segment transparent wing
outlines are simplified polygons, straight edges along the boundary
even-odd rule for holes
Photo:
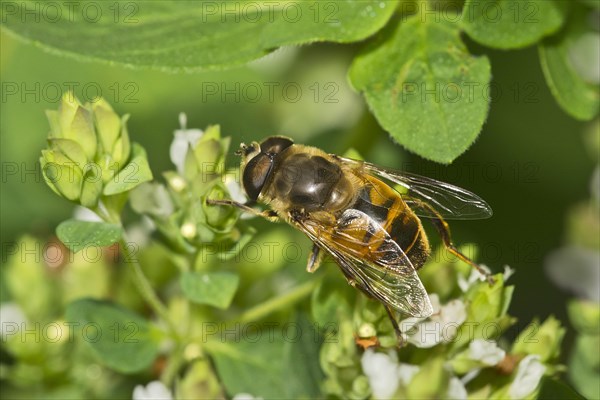
[[[432,314],[433,310],[427,293],[425,289],[409,259],[398,245],[381,226],[366,214],[357,210],[351,209],[344,212],[334,228],[333,233],[310,219],[296,222],[300,228],[315,242],[335,259],[348,279],[365,292],[376,299],[398,311],[416,317],[426,317]],[[366,244],[362,239],[367,231],[373,238]]]
[[[400,193],[414,209],[415,213],[422,217],[433,217],[430,206],[442,217],[446,219],[482,219],[491,217],[493,213],[491,208],[485,201],[475,194],[462,188],[444,182],[414,174],[386,169],[370,163],[341,157],[336,157],[344,163],[353,167],[363,168],[366,173],[379,177],[399,185],[406,189],[406,193]],[[421,201],[429,207],[422,207]]]

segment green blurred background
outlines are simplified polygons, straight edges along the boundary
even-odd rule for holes
[[[405,169],[465,187],[486,199],[495,211],[492,219],[480,221],[457,221],[451,224],[455,243],[476,242],[480,248],[479,261],[500,272],[505,264],[517,270],[512,282],[517,285],[510,313],[519,317],[519,323],[508,333],[513,336],[535,316],[543,318],[553,313],[567,324],[565,302],[568,297],[547,279],[543,267],[545,254],[563,244],[568,209],[589,196],[589,183],[595,162],[585,145],[584,134],[589,125],[572,119],[558,107],[545,84],[535,48],[506,52],[483,49],[469,42],[472,52],[486,54],[491,58],[494,91],[489,116],[480,137],[472,147],[449,167],[425,161],[394,144],[371,117],[362,98],[349,88],[345,73],[358,46],[318,44],[302,48],[287,48],[245,67],[227,71],[177,75],[147,70],[137,70],[97,63],[83,63],[51,54],[2,33],[1,48],[2,103],[0,125],[2,172],[1,210],[2,260],[6,261],[5,244],[13,242],[23,233],[32,233],[42,238],[52,237],[56,225],[72,213],[72,205],[53,194],[43,182],[37,161],[49,129],[43,110],[57,108],[61,91],[74,85],[76,96],[85,101],[101,93],[120,114],[132,114],[129,124],[130,137],[145,146],[154,175],[171,168],[168,151],[174,129],[179,127],[178,116],[181,111],[187,114],[189,128],[202,128],[210,124],[220,124],[223,135],[232,136],[234,144],[276,134],[292,136],[297,142],[316,145],[330,152],[342,153],[352,146],[370,161],[386,166]],[[273,225],[260,223],[259,230],[273,229]],[[235,165],[236,157],[231,153],[230,164]]]

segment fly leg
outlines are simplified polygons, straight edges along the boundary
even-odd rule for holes
[[[480,273],[484,276],[490,285],[494,285],[495,281],[491,273],[487,271],[480,265],[471,260],[471,259],[459,251],[453,244],[451,240],[450,232],[448,224],[442,219],[438,218],[436,219],[432,219],[432,222],[438,231],[440,235],[444,245],[448,251],[454,255],[461,260],[465,262],[473,267]]]
[[[391,322],[397,337],[397,345],[400,349],[401,348],[406,345],[406,343],[403,337],[401,330],[395,317],[393,309],[388,305],[384,305]]]
[[[230,200],[224,199],[226,200],[207,199],[206,202],[210,205],[216,205],[233,206],[238,208],[244,211],[260,217],[262,217],[270,221],[275,222],[279,220],[279,216],[276,212],[272,210],[260,211],[241,203]]]
[[[452,243],[449,225],[445,221],[434,208],[423,202],[411,199],[417,206],[424,209],[431,214],[431,221],[438,232],[446,249],[451,253],[461,260],[475,268],[480,273],[484,276],[491,286],[496,282],[492,275],[481,266],[459,251]]]
[[[319,267],[322,261],[324,254],[319,246],[315,244],[313,244],[312,250],[307,262],[307,272],[312,273],[316,271]]]
[[[311,252],[307,261],[307,265],[306,270],[310,273],[314,273],[319,267],[324,257],[324,253],[318,245],[313,241],[313,246]],[[298,225],[302,226],[303,221],[305,221],[308,217],[305,211],[295,208],[288,211],[289,217],[292,222]],[[304,231],[306,229],[300,229]]]
[[[314,273],[319,267],[324,257],[324,253],[319,246],[315,243],[313,243],[313,246],[307,262],[306,270],[310,273]],[[303,211],[295,209],[289,211],[290,220],[297,224],[301,224],[307,217]]]

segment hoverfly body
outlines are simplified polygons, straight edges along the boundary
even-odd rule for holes
[[[477,219],[491,217],[492,211],[488,204],[475,194],[455,186],[429,178],[407,173],[388,170],[366,162],[354,160],[327,153],[317,148],[296,144],[290,139],[282,136],[271,136],[259,143],[242,144],[237,154],[241,156],[242,185],[249,199],[267,205],[270,209],[263,211],[229,200],[208,200],[207,204],[235,206],[273,221],[283,220],[307,235],[314,244],[306,266],[309,273],[316,270],[325,254],[334,259],[350,284],[384,305],[401,344],[402,337],[394,312],[416,317],[429,317],[433,311],[428,295],[417,274],[430,254],[430,246],[419,216],[429,219],[438,231],[445,246],[452,254],[471,265],[493,282],[492,276],[453,246],[448,225],[444,219]],[[391,184],[400,185],[402,193],[392,188]]]

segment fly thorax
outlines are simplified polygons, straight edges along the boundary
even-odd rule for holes
[[[272,186],[274,194],[278,198],[286,200],[292,207],[301,208],[309,212],[326,209],[328,210],[337,209],[348,202],[347,184],[339,166],[318,155],[313,155],[305,153],[297,153],[283,159],[273,179]]]

